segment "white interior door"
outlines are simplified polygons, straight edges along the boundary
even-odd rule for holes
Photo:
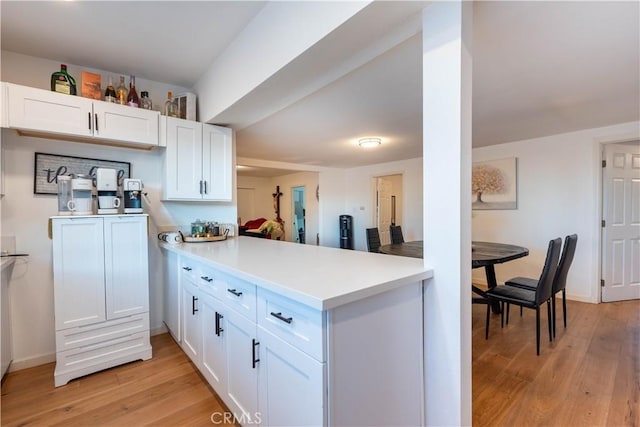
[[[377,180],[377,227],[379,231],[381,245],[385,245],[390,243],[391,208],[391,204],[392,186],[391,182],[383,177],[379,177]]]
[[[603,215],[602,276],[604,283],[602,290],[602,301],[607,302],[640,298],[640,142],[636,142],[626,144],[609,144],[605,146],[605,155],[606,165],[603,169]]]

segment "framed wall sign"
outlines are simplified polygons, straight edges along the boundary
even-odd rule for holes
[[[35,152],[34,181],[34,194],[57,194],[57,176],[63,175],[80,174],[90,175],[95,178],[97,168],[108,168],[117,169],[118,185],[121,186],[124,178],[129,178],[131,173],[131,163],[125,162],[68,156],[40,153]]]
[[[472,174],[472,193],[473,195],[472,210],[488,210],[517,209],[517,161],[516,157],[473,163]]]

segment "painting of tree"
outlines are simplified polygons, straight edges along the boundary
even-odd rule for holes
[[[516,194],[515,190],[516,180],[516,158],[505,159],[474,163],[472,171],[472,194],[476,196],[473,205],[474,209],[516,209]]]

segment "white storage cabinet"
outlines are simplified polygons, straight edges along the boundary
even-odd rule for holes
[[[64,385],[71,379],[134,360],[151,358],[152,350],[150,345],[149,314],[147,215],[127,215],[121,216],[52,217],[53,262],[56,342],[55,387]]]
[[[166,145],[163,195],[165,200],[218,201],[232,201],[233,169],[233,142],[232,130],[228,128],[170,117],[160,117],[160,135],[161,145]]]
[[[88,142],[100,140],[136,146],[157,146],[159,138],[159,112],[126,106],[29,87],[6,83],[6,94],[8,99],[5,125],[11,128],[42,135],[79,137]]]

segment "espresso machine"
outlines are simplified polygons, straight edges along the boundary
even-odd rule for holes
[[[142,204],[142,181],[139,179],[133,179],[125,178],[123,185],[124,209],[124,213],[126,214],[143,213]]]
[[[120,206],[120,200],[117,196],[118,183],[116,170],[109,168],[98,168],[96,171],[96,184],[98,204],[97,214],[117,214]]]

